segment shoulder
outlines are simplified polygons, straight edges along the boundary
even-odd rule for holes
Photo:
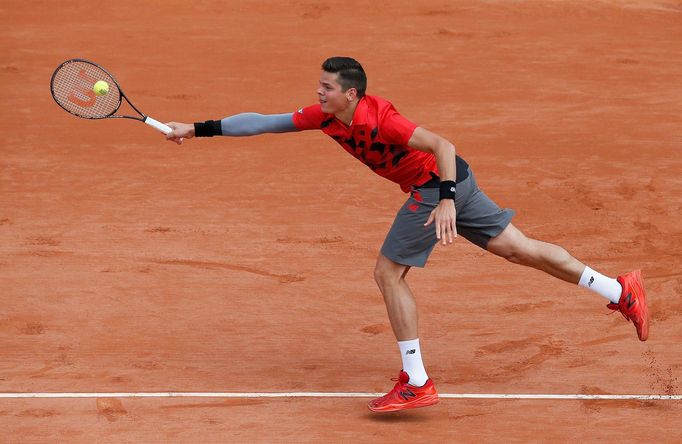
[[[395,116],[401,116],[393,104],[389,100],[376,96],[366,96],[367,98],[368,108],[372,114],[376,115],[377,123],[382,126],[391,122]]]
[[[320,104],[315,104],[300,108],[293,115],[299,115],[305,117],[311,117],[324,116],[325,113],[322,112]]]
[[[319,129],[322,123],[330,118],[330,115],[323,112],[319,103],[301,108],[294,112],[292,118],[295,126],[300,130],[311,129]]]
[[[400,119],[402,117],[393,104],[389,100],[376,96],[366,96],[368,105],[368,107],[377,118],[378,125],[392,124],[396,118]]]
[[[395,107],[391,102],[386,99],[376,96],[365,95],[365,98],[369,106],[375,109],[380,112],[385,112],[391,110],[395,111]]]
[[[375,111],[377,118],[377,124],[380,133],[387,142],[397,144],[408,145],[409,140],[417,126],[417,125],[406,118],[399,113],[391,102],[382,98],[374,96],[370,99],[374,103]]]

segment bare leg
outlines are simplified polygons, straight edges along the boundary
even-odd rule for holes
[[[396,338],[399,341],[412,340],[418,338],[418,317],[416,303],[411,291],[404,278],[411,267],[396,263],[380,254],[378,258],[374,273],[375,279],[383,296],[392,328]]]
[[[514,263],[535,268],[570,283],[577,284],[586,266],[572,256],[563,247],[533,239],[527,237],[512,224],[510,223],[501,234],[490,240],[487,247],[489,251]]]

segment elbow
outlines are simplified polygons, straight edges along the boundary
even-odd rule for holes
[[[433,150],[435,155],[452,156],[456,155],[456,150],[455,145],[448,141],[444,139]]]

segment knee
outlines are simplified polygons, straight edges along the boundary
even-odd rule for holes
[[[498,252],[498,255],[510,262],[516,264],[526,265],[531,263],[534,256],[533,254],[532,241],[524,236],[520,236],[515,239]]]
[[[375,266],[374,273],[374,279],[378,286],[382,291],[385,289],[398,284],[401,277],[401,275],[394,270],[389,267],[384,266],[379,263]]]
[[[525,264],[529,261],[527,261],[525,256],[519,251],[513,250],[507,255],[503,256],[506,260],[512,263],[517,264]]]

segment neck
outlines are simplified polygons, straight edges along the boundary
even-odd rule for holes
[[[356,99],[350,102],[348,107],[341,111],[335,114],[335,117],[347,125],[350,126],[352,122],[355,110],[357,107],[359,100],[360,99]]]

